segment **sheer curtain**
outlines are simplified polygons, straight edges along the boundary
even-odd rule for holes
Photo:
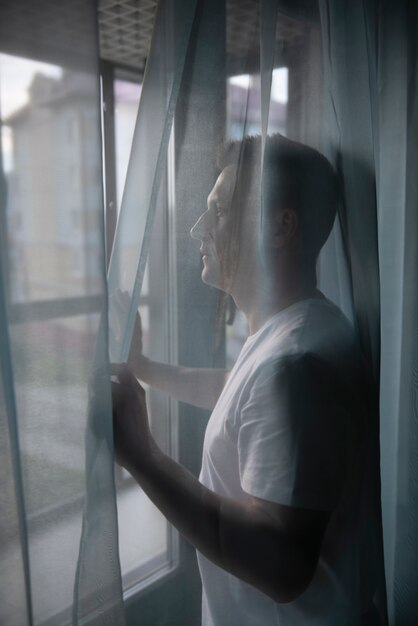
[[[2,128],[1,139],[1,283],[0,292],[1,364],[1,453],[0,622],[7,625],[89,623],[116,625],[124,623],[118,550],[109,382],[102,388],[99,427],[93,421],[94,410],[89,409],[88,385],[93,367],[107,364],[106,295],[100,125],[100,104],[96,2],[1,2],[0,7],[0,93]]]
[[[416,451],[417,319],[417,187],[414,172],[417,161],[417,8],[408,2],[253,0],[175,0],[158,5],[107,281],[105,271],[98,72],[95,2],[44,2],[35,13],[23,1],[0,4],[0,95],[2,123],[1,214],[2,268],[0,284],[2,500],[0,585],[2,620],[8,624],[124,624],[122,581],[120,574],[109,389],[104,382],[99,405],[89,405],[88,390],[92,368],[116,360],[127,360],[137,309],[159,295],[143,339],[151,358],[165,341],[165,361],[195,368],[232,367],[248,335],[246,320],[230,298],[203,282],[199,244],[190,237],[190,230],[206,208],[206,200],[220,171],[215,157],[222,142],[259,134],[262,152],[274,132],[319,150],[333,163],[341,184],[341,200],[335,225],[318,261],[318,286],[349,318],[362,351],[366,369],[369,444],[357,521],[364,550],[361,579],[377,610],[367,624],[415,625],[418,614],[416,587],[417,555]],[[143,579],[125,607],[127,624],[199,624],[201,588],[193,550],[180,540],[178,551],[172,548],[169,573]],[[151,425],[157,437],[164,422],[170,435],[172,455],[198,475],[208,412],[181,401],[165,413],[165,403],[151,401]],[[238,214],[225,254],[232,269],[238,258],[237,234],[247,223]],[[265,217],[265,197],[255,194],[258,218],[253,227],[261,238]],[[140,542],[144,538],[145,514],[131,521]],[[117,306],[118,288],[128,292],[131,303],[126,311]],[[243,154],[239,148],[232,161],[239,173]],[[146,281],[153,286],[152,297],[141,294]],[[109,347],[107,306],[109,292]]]
[[[385,570],[390,624],[413,624],[417,618],[416,586],[417,556],[416,462],[416,330],[417,190],[415,181],[417,121],[417,9],[408,3],[346,3],[331,2],[320,4],[324,38],[324,57],[327,76],[325,97],[328,101],[332,140],[327,147],[334,152],[334,161],[344,176],[345,210],[343,218],[344,244],[348,251],[354,310],[366,350],[373,365],[374,379],[380,383],[380,469],[381,475]]]

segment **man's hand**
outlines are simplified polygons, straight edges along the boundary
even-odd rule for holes
[[[143,354],[143,337],[141,317],[137,311],[128,360],[128,364],[135,377],[155,388],[160,390],[178,400],[206,409],[213,409],[219,397],[230,372],[224,369],[202,368],[191,368],[154,361]],[[123,324],[127,322],[131,300],[129,294],[119,289],[110,296],[110,323],[111,341],[118,346],[122,342]]]
[[[156,446],[150,430],[147,411],[145,392],[129,368],[126,364],[112,364],[111,369],[112,377],[116,378],[118,382],[112,382],[113,423],[115,456],[116,462],[132,473],[135,467],[136,471],[151,461],[152,453]]]

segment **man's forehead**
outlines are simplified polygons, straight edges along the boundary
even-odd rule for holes
[[[230,165],[224,168],[218,177],[212,190],[208,197],[213,198],[224,198],[229,200],[233,198],[232,197],[236,184],[237,171],[237,167],[233,165]]]
[[[218,177],[213,188],[208,197],[208,201],[216,201],[230,203],[236,194],[244,194],[242,198],[245,199],[245,204],[249,204],[254,208],[258,206],[260,198],[257,184],[258,176],[251,176],[251,172],[239,172],[239,168],[235,165],[229,165],[222,170]]]

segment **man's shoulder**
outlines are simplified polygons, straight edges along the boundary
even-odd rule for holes
[[[237,366],[233,368],[228,385],[234,392],[239,394],[240,402],[248,397],[261,386],[266,389],[273,381],[275,389],[299,385],[301,389],[303,384],[328,381],[331,385],[342,384],[345,390],[348,384],[356,378],[361,368],[361,361],[352,327],[341,311],[330,301],[304,301],[293,306],[282,315],[274,316],[258,337],[253,338],[250,346],[241,357]]]
[[[354,332],[350,323],[338,307],[328,300],[313,300],[303,301],[289,308],[284,315],[275,317],[255,348],[256,357],[259,366],[271,368],[275,362],[278,367],[294,369],[305,366],[311,368],[316,364],[324,363],[332,364],[345,359],[350,355],[350,360],[358,357],[358,347]]]
[[[352,326],[340,310],[333,303],[313,302],[294,311],[294,315],[288,317],[285,324],[272,326],[269,334],[264,337],[264,346],[260,346],[255,365],[247,381],[247,389],[249,393],[252,388],[269,384],[276,392],[280,390],[296,391],[310,390],[312,395],[316,387],[327,397],[333,389],[340,398],[351,395],[350,389],[355,388],[362,378],[363,365],[359,348]]]

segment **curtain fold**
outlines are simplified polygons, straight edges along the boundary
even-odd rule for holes
[[[1,530],[1,545],[3,575],[1,582],[0,600],[3,608],[3,618],[11,624],[27,623],[32,626],[33,619],[27,525],[23,486],[15,392],[12,373],[12,361],[8,330],[5,281],[7,277],[3,262],[8,259],[3,245],[0,256],[0,316],[1,402],[1,424],[0,428],[2,489],[1,504],[2,517],[0,526]],[[7,185],[3,170],[3,161],[0,149],[0,214],[4,217],[7,200]],[[12,583],[17,597],[15,602],[10,603],[8,597],[13,592],[5,583],[5,572],[10,570],[14,571]],[[6,543],[18,534],[19,540],[10,551],[6,549]],[[3,244],[7,241],[3,231]]]
[[[363,344],[373,370],[374,381],[380,383],[379,402],[379,427],[380,463],[374,465],[376,481],[380,469],[386,583],[389,619],[389,624],[413,624],[418,616],[416,599],[411,591],[416,585],[416,526],[417,506],[414,498],[417,457],[412,442],[416,441],[415,405],[416,387],[415,365],[416,309],[416,212],[417,200],[414,170],[416,166],[416,27],[417,13],[413,3],[378,2],[340,3],[321,3],[321,16],[323,24],[326,98],[334,121],[327,149],[342,175],[344,208],[341,221],[344,244],[348,253],[354,310]]]
[[[370,44],[370,34],[377,38],[375,30],[370,33],[371,19],[360,2],[349,6],[345,3],[321,3],[321,16],[323,21],[324,61],[327,66],[325,86],[325,105],[333,122],[331,133],[323,136],[325,153],[330,155],[338,171],[342,186],[339,219],[342,237],[342,246],[348,262],[348,273],[352,295],[353,317],[366,363],[368,386],[368,457],[363,472],[361,515],[370,505],[373,511],[374,527],[369,527],[365,517],[360,523],[360,531],[363,535],[362,549],[368,552],[364,556],[362,585],[369,583],[382,624],[387,623],[386,592],[384,575],[380,488],[379,413],[378,399],[380,370],[380,294],[375,167],[376,130],[378,123],[376,116],[376,59]],[[352,97],[354,86],[356,93]]]
[[[377,78],[380,139],[377,161],[379,173],[378,186],[378,205],[382,320],[381,327],[382,347],[380,404],[381,408],[382,498],[385,539],[385,556],[390,618],[392,624],[414,624],[418,618],[418,601],[416,593],[418,558],[417,518],[418,514],[416,477],[418,468],[417,443],[418,431],[417,418],[417,328],[418,318],[417,299],[418,267],[417,242],[418,224],[417,220],[418,192],[416,178],[418,122],[417,111],[417,42],[418,8],[414,2],[389,2],[380,4]]]

